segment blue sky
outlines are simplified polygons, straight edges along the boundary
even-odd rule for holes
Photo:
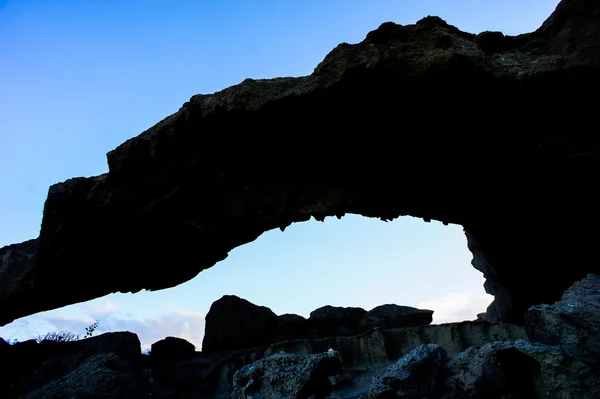
[[[72,177],[96,175],[107,172],[106,153],[180,108],[192,95],[212,93],[246,79],[307,75],[340,42],[357,43],[386,20],[409,25],[428,15],[437,15],[463,30],[474,33],[495,29],[511,35],[533,31],[555,10],[558,0],[460,0],[221,0],[217,1],[99,0],[0,0],[0,221],[0,247],[38,236],[44,202],[49,185]],[[145,346],[167,335],[185,336],[200,347],[205,315],[213,301],[225,294],[236,294],[280,313],[292,312],[308,316],[311,310],[327,304],[371,308],[384,302],[434,308],[434,322],[471,319],[491,301],[482,289],[483,276],[469,265],[471,257],[461,227],[405,218],[390,223],[350,216],[340,220],[312,221],[291,226],[284,232],[268,231],[255,242],[232,251],[229,258],[190,281],[172,289],[152,293],[118,294],[21,319],[0,329],[0,336],[21,339],[64,327],[80,333],[95,319],[100,319],[99,332],[127,329],[138,333]]]

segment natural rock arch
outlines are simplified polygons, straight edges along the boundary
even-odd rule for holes
[[[588,134],[598,111],[584,93],[599,85],[600,7],[594,0],[564,0],[552,16],[534,33],[512,37],[486,33],[477,36],[460,31],[436,17],[427,17],[408,27],[386,22],[357,45],[341,44],[333,50],[309,77],[246,81],[215,94],[194,96],[177,112],[108,154],[109,174],[71,180],[50,187],[39,238],[0,249],[0,325],[29,314],[117,292],[164,289],[181,283],[226,257],[229,250],[254,240],[264,231],[309,219],[353,213],[387,220],[406,215],[464,225],[475,266],[486,275],[486,290],[497,297],[487,313],[488,319],[519,323],[529,305],[554,301],[574,281],[600,268],[593,260],[599,233],[588,229],[599,222],[597,181],[600,149],[597,135]]]

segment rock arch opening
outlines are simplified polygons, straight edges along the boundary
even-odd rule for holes
[[[341,44],[331,51],[308,77],[249,80],[211,95],[194,95],[180,110],[107,154],[109,172],[95,177],[70,179],[49,188],[39,238],[1,248],[0,325],[17,318],[117,292],[164,289],[183,283],[225,258],[232,249],[252,241],[266,231],[308,219],[355,214],[389,220],[405,215],[465,226],[475,266],[485,274],[487,291],[496,297],[485,318],[522,324],[525,311],[534,304],[551,303],[573,282],[599,270],[594,263],[597,234],[588,232],[600,221],[597,205],[598,139],[586,133],[595,124],[593,103],[580,96],[598,77],[596,41],[598,10],[593,0],[564,0],[537,31],[513,37],[487,32],[477,35],[463,32],[437,17],[426,17],[412,25],[383,24],[357,45]],[[72,285],[71,280],[91,280],[89,285]]]
[[[271,309],[274,315],[294,314],[307,320],[317,308],[324,312],[326,307],[364,309],[361,313],[388,304],[433,310],[433,324],[471,320],[484,311],[492,298],[483,291],[483,274],[470,267],[471,257],[462,227],[451,224],[447,226],[435,221],[427,223],[418,218],[402,217],[386,223],[376,219],[349,214],[339,219],[330,216],[322,222],[314,220],[293,224],[282,232],[278,228],[266,232],[252,242],[232,250],[226,259],[191,280],[176,287],[159,291],[144,291],[133,294],[112,294],[101,298],[19,320],[0,330],[0,336],[25,338],[25,333],[34,336],[44,332],[65,330],[79,332],[94,320],[100,320],[99,332],[130,331],[137,333],[144,348],[166,336],[176,336],[187,339],[201,349],[204,336],[204,319],[212,304],[223,297],[233,295],[257,305]],[[358,320],[355,330],[339,330],[333,325],[328,327],[332,336],[361,332]],[[408,321],[408,325],[426,325],[432,322],[431,315],[424,315],[421,320]],[[256,311],[242,308],[231,310],[243,317]],[[311,334],[326,334],[324,324]],[[229,341],[224,344],[228,347],[233,343]]]

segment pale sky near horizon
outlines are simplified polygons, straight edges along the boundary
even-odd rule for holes
[[[107,173],[106,153],[171,114],[194,94],[208,94],[248,79],[308,75],[327,53],[341,42],[356,43],[385,21],[409,25],[428,15],[437,15],[464,31],[475,33],[494,29],[512,35],[535,31],[556,7],[558,0],[461,0],[243,0],[198,1],[122,0],[0,0],[0,222],[0,247],[38,236],[44,202],[49,185],[74,177]],[[96,319],[100,320],[99,332],[126,330],[138,333],[144,347],[170,334],[186,338],[201,348],[205,314],[213,301],[232,293],[277,312],[306,315],[323,305],[374,307],[385,302],[434,309],[434,323],[474,319],[492,300],[482,289],[483,276],[469,265],[471,259],[461,227],[403,217],[390,223],[349,215],[340,220],[311,221],[292,225],[283,233],[278,230],[267,232],[254,242],[232,251],[227,259],[188,282],[168,290],[114,295],[23,318],[0,328],[0,338],[21,340],[50,331],[65,329],[81,334]]]

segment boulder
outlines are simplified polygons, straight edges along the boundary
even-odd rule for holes
[[[365,309],[354,307],[336,307],[328,305],[311,312],[308,321],[309,328],[308,332],[308,336],[313,337],[342,336],[348,336],[355,335],[362,332],[360,322],[363,315],[367,313]]]
[[[544,304],[531,307],[525,315],[525,323],[527,334],[531,340],[549,345],[560,345],[569,355],[577,357],[585,361],[600,364],[600,276],[589,274],[586,278],[574,283],[563,295],[561,300],[551,305]]]
[[[206,317],[205,333],[202,351],[207,353],[257,347],[284,341],[311,338],[349,336],[360,334],[373,328],[381,328],[386,329],[431,324],[433,311],[389,304],[376,307],[368,312],[361,308],[325,306],[312,311],[308,320],[297,314],[285,314],[278,316],[267,307],[255,305],[248,301],[233,295],[226,295],[213,303]]]
[[[133,371],[141,355],[141,345],[137,335],[129,332],[107,333],[78,341],[64,342],[43,341],[38,343],[34,340],[25,341],[12,345],[0,360],[0,368],[5,371],[1,374],[5,382],[0,388],[0,397],[13,398],[45,398],[66,397],[68,392],[90,399],[109,396],[119,398],[131,397],[139,394],[143,383]],[[118,390],[122,386],[122,392]]]
[[[252,399],[258,397],[268,399],[304,398],[323,399],[327,398],[331,392],[332,386],[328,377],[340,373],[342,368],[342,361],[338,353],[334,351],[330,351],[320,354],[294,354],[282,353],[269,356],[245,366],[235,373],[233,379],[233,392],[231,398],[236,399]]]
[[[393,304],[386,304],[374,308],[363,315],[360,321],[361,328],[365,331],[376,327],[384,329],[406,327],[412,327],[431,324],[433,312],[432,310],[424,310],[406,306],[401,306]]]
[[[300,315],[292,314],[285,314],[278,316],[275,335],[273,342],[284,341],[292,339],[304,338],[307,334],[309,326],[308,320]]]
[[[273,341],[278,318],[269,308],[255,305],[246,300],[233,295],[225,295],[211,305],[205,319],[205,333],[202,345],[202,351],[207,353],[218,351],[241,349],[254,347],[268,344]]]
[[[390,366],[384,374],[374,379],[368,390],[368,397],[373,399],[404,398],[402,399],[423,398],[427,398],[439,396],[441,385],[443,367],[447,358],[447,354],[444,349],[434,344],[428,344],[419,346],[397,361],[394,365]]]
[[[153,363],[150,368],[150,374],[153,384],[154,390],[167,390],[181,395],[200,396],[206,396],[206,392],[203,391],[206,376],[217,361],[209,355],[199,353],[195,353],[193,357],[190,359],[165,363]]]
[[[192,359],[195,353],[195,346],[186,340],[181,338],[173,337],[168,337],[156,342],[151,345],[151,357],[152,361],[159,363],[174,362]]]
[[[144,393],[144,387],[142,381],[134,374],[132,364],[112,353],[101,353],[90,357],[80,363],[70,371],[59,378],[54,379],[38,388],[32,390],[20,397],[20,399],[45,399],[68,398],[103,399],[107,398],[126,399],[142,397]]]
[[[521,339],[514,341],[494,341],[479,348],[473,347],[451,357],[446,366],[445,399],[475,399],[530,398],[549,399],[556,398],[573,398],[592,399],[600,396],[600,375],[597,369],[590,367],[579,360],[564,353],[560,347],[531,342]]]

